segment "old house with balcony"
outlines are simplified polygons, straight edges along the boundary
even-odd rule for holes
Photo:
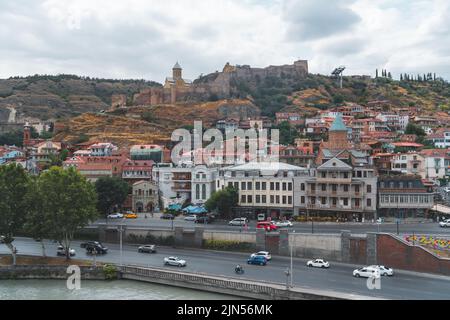
[[[369,219],[373,219],[376,215],[377,173],[375,168],[371,166],[353,166],[337,158],[333,158],[315,168],[309,170],[309,175],[296,177],[294,179],[294,207],[296,215],[304,215],[308,217],[333,217],[337,219],[348,221],[363,221]]]
[[[379,177],[378,184],[378,216],[380,217],[404,219],[407,218],[428,218],[429,212],[433,205],[433,193],[424,184],[420,176],[418,175],[384,175]]]

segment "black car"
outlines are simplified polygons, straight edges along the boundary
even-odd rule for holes
[[[199,223],[206,224],[210,223],[210,221],[211,221],[209,217],[205,216],[200,216],[196,218],[195,223]]]
[[[108,252],[108,248],[98,244],[92,245],[94,244],[88,244],[86,247],[86,253],[89,254],[105,254]]]
[[[98,245],[103,246],[101,242],[95,241],[86,241],[88,242],[84,242],[80,244],[81,249],[82,248],[86,248],[89,245]]]
[[[161,219],[167,219],[172,220],[176,217],[172,214],[162,214],[161,217]]]

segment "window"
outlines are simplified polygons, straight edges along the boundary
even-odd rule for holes
[[[262,203],[266,203],[266,195],[262,195]]]
[[[346,171],[344,174],[344,179],[347,179],[348,178],[348,174]]]
[[[196,199],[199,199],[200,197],[200,185],[197,184],[196,187]]]
[[[344,206],[348,206],[348,198],[343,198],[343,204]]]
[[[260,182],[256,182],[255,184],[255,188],[256,190],[260,190]]]
[[[202,199],[205,200],[206,200],[206,186],[204,183],[202,186]]]
[[[247,182],[247,188],[248,190],[252,190],[252,182]]]
[[[288,204],[292,204],[292,196],[288,196]]]
[[[247,203],[252,203],[253,202],[252,199],[252,195],[248,195],[247,198]]]
[[[292,184],[290,181],[288,184],[288,191],[292,191]]]
[[[300,184],[301,191],[305,191],[305,184],[303,183]]]
[[[246,196],[245,195],[241,195],[241,203],[246,203]]]
[[[360,199],[355,199],[355,207],[360,207]]]
[[[322,172],[321,175],[322,178],[326,178],[326,172]]]
[[[280,190],[280,183],[278,182],[276,182],[276,190]]]
[[[286,204],[286,196],[282,196],[282,204]]]
[[[301,203],[304,204],[305,202],[305,197],[303,196],[301,196]]]
[[[282,185],[282,190],[285,191],[287,190],[287,186],[286,182],[283,182]]]
[[[355,185],[355,193],[359,193],[360,191],[360,186],[359,185]]]
[[[372,186],[371,185],[367,185],[367,193],[371,193],[372,191]]]
[[[335,206],[337,205],[337,198],[332,198],[332,205]]]
[[[276,195],[276,203],[279,204],[280,202],[280,196],[278,195]]]
[[[245,182],[241,182],[241,190],[246,190],[246,183]]]
[[[232,187],[233,185],[233,183],[232,182],[228,182],[228,187]]]
[[[367,200],[367,206],[370,207],[372,206],[372,203],[370,198],[368,199]]]
[[[270,182],[270,190],[275,190],[275,183],[274,182]]]
[[[275,200],[274,195],[270,195],[270,203],[274,203],[274,201],[275,203],[274,198]]]
[[[326,184],[322,184],[321,186],[321,190],[324,191],[326,191]]]
[[[343,188],[344,192],[348,192],[348,188],[349,190],[348,185],[343,185]]]
[[[257,204],[261,203],[260,202],[260,195],[256,195],[255,198]]]
[[[266,182],[262,182],[262,190],[266,190]]]
[[[235,189],[239,189],[239,182],[234,182],[234,187]]]

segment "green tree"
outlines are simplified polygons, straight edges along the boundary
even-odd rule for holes
[[[415,124],[410,122],[407,126],[405,132],[405,134],[414,134],[418,136],[418,137],[423,136],[427,135],[426,134],[422,127],[419,126]]]
[[[228,186],[225,189],[214,192],[204,205],[210,211],[217,210],[219,215],[224,218],[230,218],[231,214],[231,211],[233,207],[237,206],[238,202],[238,190],[233,187]]]
[[[40,197],[42,204],[42,211],[46,221],[48,221],[52,229],[53,237],[62,244],[65,250],[67,259],[70,259],[69,248],[75,232],[81,227],[85,226],[96,218],[98,214],[96,209],[97,197],[94,186],[83,176],[73,168],[64,169],[57,167],[53,167],[41,174],[38,180],[38,186]]]
[[[296,138],[298,138],[299,134],[297,129],[296,128],[291,126],[288,121],[284,121],[279,124],[279,125],[272,127],[274,129],[278,129],[279,131],[280,144],[283,145],[289,145],[293,144]]]
[[[26,201],[30,185],[30,180],[25,170],[21,165],[14,164],[4,166],[0,166],[0,236],[4,237],[3,241],[10,250],[13,258],[13,265],[16,265],[16,249],[13,244],[14,236],[22,227],[25,221],[25,218],[29,209],[29,202]]]
[[[117,177],[102,177],[96,181],[95,186],[98,196],[98,201],[97,205],[98,211],[107,216],[115,206],[121,206],[126,199],[129,192],[129,187],[128,183]]]
[[[42,253],[43,256],[46,257],[46,253],[45,249],[44,238],[48,238],[52,236],[53,226],[48,216],[44,212],[41,199],[42,199],[42,190],[39,189],[38,178],[31,178],[29,191],[26,199],[27,203],[31,204],[28,213],[26,217],[24,228],[26,232],[30,234],[33,238],[41,243]]]

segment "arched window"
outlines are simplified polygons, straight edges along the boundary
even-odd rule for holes
[[[202,184],[202,199],[205,200],[206,198],[206,185],[204,184]]]
[[[198,184],[196,184],[196,199],[199,199],[200,197],[200,185]]]

